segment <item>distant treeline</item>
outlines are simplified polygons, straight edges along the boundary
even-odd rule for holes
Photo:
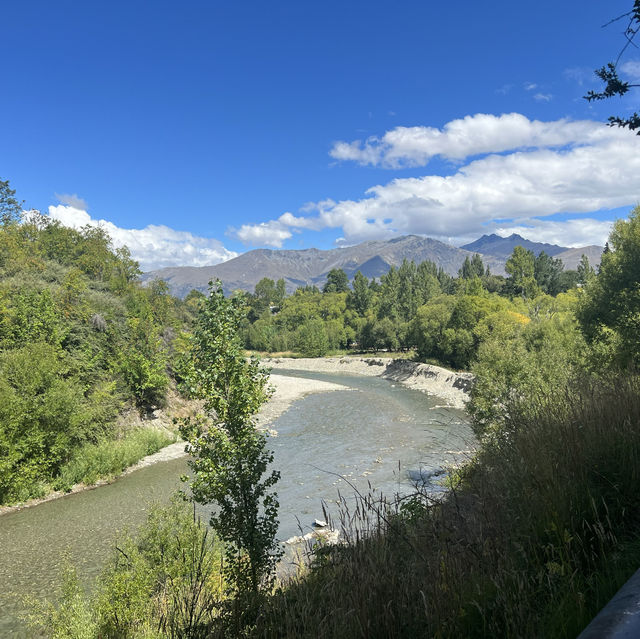
[[[246,294],[249,310],[244,331],[247,349],[270,352],[297,351],[308,356],[322,356],[331,351],[350,348],[366,351],[415,349],[422,361],[433,360],[458,368],[467,368],[474,359],[481,343],[494,333],[527,324],[531,314],[546,309],[566,310],[575,301],[577,288],[585,285],[595,272],[584,255],[577,270],[564,270],[561,260],[542,252],[537,256],[518,245],[506,263],[507,277],[492,275],[478,254],[466,259],[457,276],[452,277],[430,260],[417,264],[406,260],[397,268],[393,267],[379,279],[368,279],[358,271],[351,283],[343,269],[331,270],[322,291],[314,286],[300,287],[290,297],[285,294],[284,281],[264,278],[257,284],[253,294]],[[194,291],[188,298],[198,296]]]

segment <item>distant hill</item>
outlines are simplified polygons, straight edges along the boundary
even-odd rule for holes
[[[484,235],[474,242],[461,246],[461,248],[470,251],[502,258],[507,259],[512,253],[514,248],[519,245],[528,250],[531,250],[536,256],[543,251],[548,255],[555,256],[570,249],[552,244],[530,241],[517,234],[513,234],[508,237],[502,237],[495,234]]]
[[[227,292],[237,289],[253,291],[257,282],[265,276],[274,280],[284,278],[288,293],[303,285],[323,285],[330,269],[342,268],[351,280],[359,269],[367,278],[379,277],[388,271],[391,266],[399,266],[405,258],[417,263],[427,260],[433,261],[450,274],[456,274],[464,261],[465,257],[471,257],[473,253],[430,238],[408,235],[385,241],[369,241],[350,247],[327,250],[312,249],[298,250],[277,250],[261,249],[253,250],[218,265],[202,267],[172,267],[149,272],[143,275],[143,281],[162,279],[167,282],[173,295],[184,297],[192,288],[206,292],[209,280],[219,278]],[[494,273],[504,273],[504,259],[489,256],[484,260]]]
[[[170,267],[148,272],[142,276],[143,282],[160,278],[167,282],[173,295],[184,297],[192,288],[205,292],[210,280],[220,279],[226,292],[240,289],[252,292],[260,279],[267,277],[276,280],[284,278],[288,293],[303,285],[315,285],[322,287],[330,269],[342,268],[351,280],[359,269],[368,278],[379,277],[387,272],[392,265],[397,267],[406,259],[419,263],[426,260],[432,261],[452,275],[456,275],[466,258],[480,252],[485,264],[490,267],[492,273],[504,275],[504,264],[516,245],[521,245],[537,254],[544,250],[548,254],[562,259],[566,268],[575,269],[584,252],[594,267],[599,263],[602,247],[569,248],[529,241],[516,234],[504,239],[496,234],[483,236],[474,242],[458,248],[433,239],[414,235],[402,236],[386,241],[370,241],[349,247],[329,250],[310,249],[298,250],[281,250],[259,249],[250,251],[221,264],[202,267]]]
[[[574,248],[569,248],[553,256],[561,259],[566,269],[576,269],[584,253],[587,257],[592,267],[597,267],[600,263],[601,257],[604,247],[595,245],[589,245],[589,246]]]
[[[592,266],[597,267],[604,247],[593,245],[575,248],[569,248],[547,243],[530,241],[517,234],[513,234],[507,237],[492,234],[483,236],[471,243],[461,246],[462,249],[506,260],[510,255],[515,247],[519,245],[533,252],[536,256],[543,251],[548,255],[561,259],[566,269],[575,269],[580,261],[582,254],[587,256]]]

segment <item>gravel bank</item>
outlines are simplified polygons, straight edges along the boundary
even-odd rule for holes
[[[371,376],[378,376],[436,396],[443,399],[448,406],[464,409],[473,379],[472,373],[456,373],[437,366],[418,363],[402,359],[369,358],[359,357],[337,357],[333,358],[283,358],[263,359],[262,364],[273,369],[285,369],[337,373],[347,373]]]

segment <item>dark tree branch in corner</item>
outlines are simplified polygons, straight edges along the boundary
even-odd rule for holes
[[[616,96],[623,96],[632,88],[636,88],[640,85],[622,81],[618,75],[617,66],[622,56],[629,46],[637,46],[634,40],[640,30],[640,0],[635,0],[632,10],[613,19],[603,26],[607,26],[628,17],[628,23],[623,33],[626,42],[620,51],[615,62],[610,62],[594,72],[606,84],[602,92],[589,91],[584,97],[588,102],[607,99]],[[615,116],[608,117],[610,126],[616,126],[628,128],[632,130],[638,130],[637,134],[640,135],[640,115],[636,112],[626,118]]]

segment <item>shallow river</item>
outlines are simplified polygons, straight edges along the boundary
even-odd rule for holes
[[[300,533],[298,520],[307,533],[314,518],[322,518],[322,500],[331,508],[339,491],[344,497],[354,493],[347,480],[365,493],[371,486],[387,495],[411,491],[411,478],[438,468],[444,463],[460,461],[472,444],[473,438],[462,411],[440,406],[438,399],[379,378],[279,370],[275,373],[329,381],[345,385],[351,389],[309,395],[295,403],[271,425],[279,434],[268,441],[274,450],[274,467],[281,471],[281,479],[277,486],[281,506],[279,538],[283,540]],[[116,534],[124,528],[135,529],[144,519],[149,503],[166,500],[181,486],[180,476],[187,471],[186,460],[180,459],[144,468],[111,484],[0,517],[0,637],[29,637],[18,618],[24,609],[24,595],[54,599],[66,555],[76,567],[83,583],[90,585],[111,552]]]

